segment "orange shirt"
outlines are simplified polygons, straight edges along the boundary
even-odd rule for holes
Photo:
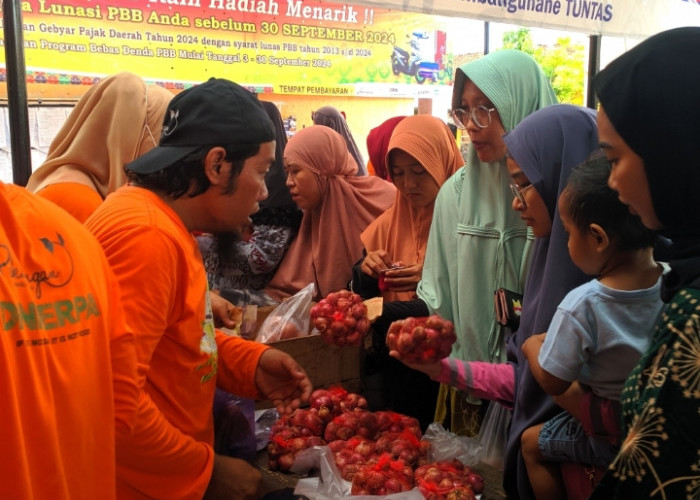
[[[17,186],[0,183],[0,381],[0,499],[86,500],[115,498],[115,433],[128,436],[135,413],[138,391],[135,383],[136,369],[132,335],[127,333],[115,278],[97,241],[83,226],[65,211]]]
[[[259,357],[268,346],[224,335],[214,329],[204,267],[196,241],[173,210],[150,190],[126,185],[110,195],[86,222],[86,226],[95,234],[102,245],[119,281],[128,324],[135,334],[136,350],[140,370],[138,383],[143,389],[135,429],[130,438],[117,442],[117,485],[119,498],[201,499],[209,482],[213,465],[213,428],[212,407],[216,385],[241,396],[258,397],[254,377]]]
[[[101,195],[94,189],[86,185],[75,182],[56,182],[58,183],[50,184],[36,193],[39,196],[49,200],[67,211],[82,223],[86,220],[103,201]]]

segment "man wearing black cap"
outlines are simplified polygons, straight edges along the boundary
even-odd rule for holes
[[[308,398],[312,386],[302,368],[288,355],[264,345],[225,335],[214,328],[205,272],[193,231],[216,233],[242,230],[251,222],[249,216],[258,210],[258,202],[266,198],[265,176],[275,157],[275,138],[272,124],[256,97],[233,82],[213,78],[178,95],[168,104],[159,146],[125,167],[130,183],[109,196],[86,224],[99,240],[118,278],[127,320],[135,335],[141,396],[133,430],[128,436],[117,436],[117,488],[118,498],[145,499],[257,498],[261,473],[241,460],[213,454],[212,406],[216,385],[241,396],[271,399],[282,413],[292,409]]]

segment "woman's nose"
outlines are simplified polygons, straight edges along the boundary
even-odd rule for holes
[[[513,210],[516,211],[523,211],[525,207],[524,206],[522,202],[515,196],[513,196],[512,204],[511,205]]]

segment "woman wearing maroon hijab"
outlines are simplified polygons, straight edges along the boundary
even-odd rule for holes
[[[368,170],[373,171],[374,175],[386,180],[391,180],[391,175],[386,164],[386,156],[388,149],[390,139],[395,128],[406,116],[397,116],[388,119],[375,128],[371,129],[367,137],[366,142],[369,159]]]

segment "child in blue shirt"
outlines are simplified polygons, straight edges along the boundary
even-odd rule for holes
[[[546,333],[532,336],[521,346],[534,377],[547,393],[556,396],[564,394],[575,381],[599,397],[619,401],[622,387],[629,373],[647,348],[663,306],[660,296],[660,279],[664,268],[653,259],[654,232],[644,227],[640,219],[618,200],[617,193],[606,185],[611,166],[602,154],[596,153],[583,164],[574,169],[558,201],[561,220],[569,236],[568,249],[573,262],[585,273],[598,277],[570,291],[559,306]],[[566,405],[567,410],[546,422],[529,428],[521,435],[522,451],[531,485],[538,500],[566,498],[565,486],[560,474],[559,463],[570,462],[607,466],[620,447],[616,418],[608,435],[592,435],[585,432],[574,406]]]

